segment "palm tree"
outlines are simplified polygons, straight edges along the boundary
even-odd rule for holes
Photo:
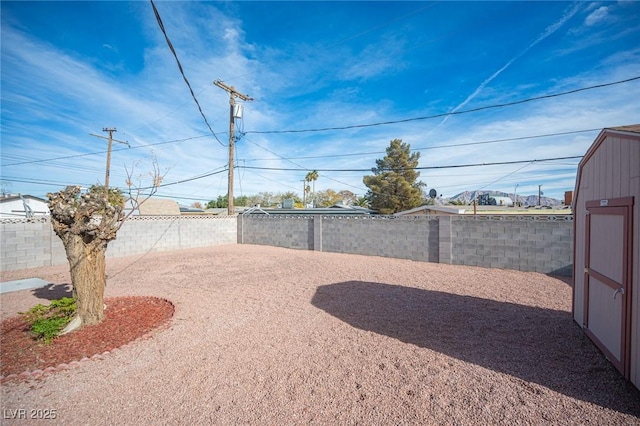
[[[312,194],[312,204],[314,208],[315,206],[315,182],[318,178],[319,177],[319,173],[315,170],[314,170],[306,174],[305,180],[309,182],[312,182],[313,187]]]
[[[369,200],[364,196],[361,196],[356,199],[355,204],[356,206],[368,208],[369,204]]]

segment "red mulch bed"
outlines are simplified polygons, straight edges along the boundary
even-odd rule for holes
[[[0,375],[6,378],[9,375],[22,373],[26,371],[42,370],[90,357],[118,348],[143,336],[155,328],[167,322],[174,315],[174,305],[166,300],[153,297],[120,297],[105,300],[107,307],[105,320],[99,324],[85,327],[75,332],[58,337],[49,345],[36,341],[28,330],[28,326],[21,316],[5,319],[1,324],[0,349]]]

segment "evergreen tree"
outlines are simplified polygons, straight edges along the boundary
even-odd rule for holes
[[[387,155],[382,159],[376,160],[376,167],[372,169],[373,175],[365,176],[362,181],[369,189],[366,195],[371,208],[382,214],[391,214],[417,207],[423,202],[423,195],[422,188],[425,184],[417,180],[420,174],[416,169],[420,156],[419,152],[411,153],[409,144],[403,143],[401,139],[393,139],[386,151]]]

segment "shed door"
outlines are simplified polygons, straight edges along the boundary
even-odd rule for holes
[[[623,375],[629,378],[630,334],[630,290],[631,221],[630,223],[632,198],[612,200],[600,200],[587,203],[585,266],[585,307],[584,305],[586,331],[589,336]]]

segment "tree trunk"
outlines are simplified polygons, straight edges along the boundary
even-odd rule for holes
[[[105,257],[107,246],[107,241],[94,240],[87,244],[80,235],[69,234],[65,247],[70,267],[71,278],[77,303],[76,315],[81,322],[82,326],[100,323],[104,318],[104,290],[106,282],[106,264]]]

